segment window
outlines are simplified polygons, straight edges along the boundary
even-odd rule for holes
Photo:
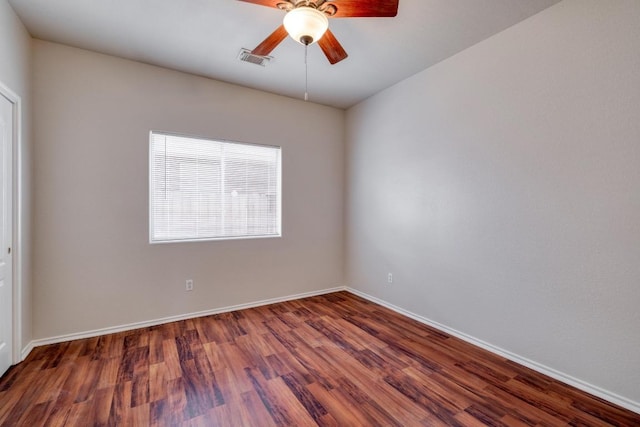
[[[254,145],[181,136],[157,132],[150,132],[150,243],[164,242],[280,236],[281,222],[281,176],[280,147]]]

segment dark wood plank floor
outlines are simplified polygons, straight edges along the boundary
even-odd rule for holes
[[[345,292],[321,296],[126,332],[36,348],[25,361],[9,370],[0,381],[0,425],[21,426],[159,425],[216,426],[414,426],[475,426],[480,425],[511,426],[640,426],[640,415],[634,414]]]

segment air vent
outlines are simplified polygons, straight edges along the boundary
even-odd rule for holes
[[[242,48],[237,58],[242,61],[262,66],[266,66],[274,57],[268,56],[264,56],[253,54],[249,49]]]

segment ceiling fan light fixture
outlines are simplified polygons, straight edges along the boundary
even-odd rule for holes
[[[328,28],[328,19],[324,13],[312,7],[304,6],[293,9],[284,16],[283,24],[289,35],[298,42],[304,45],[308,45],[318,41],[324,34]]]

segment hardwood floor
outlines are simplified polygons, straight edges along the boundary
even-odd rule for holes
[[[610,404],[346,292],[341,292],[322,296],[178,322],[138,330],[35,348],[26,361],[10,369],[0,380],[0,426],[178,425],[193,426],[414,426],[485,426],[640,426],[640,416]]]

